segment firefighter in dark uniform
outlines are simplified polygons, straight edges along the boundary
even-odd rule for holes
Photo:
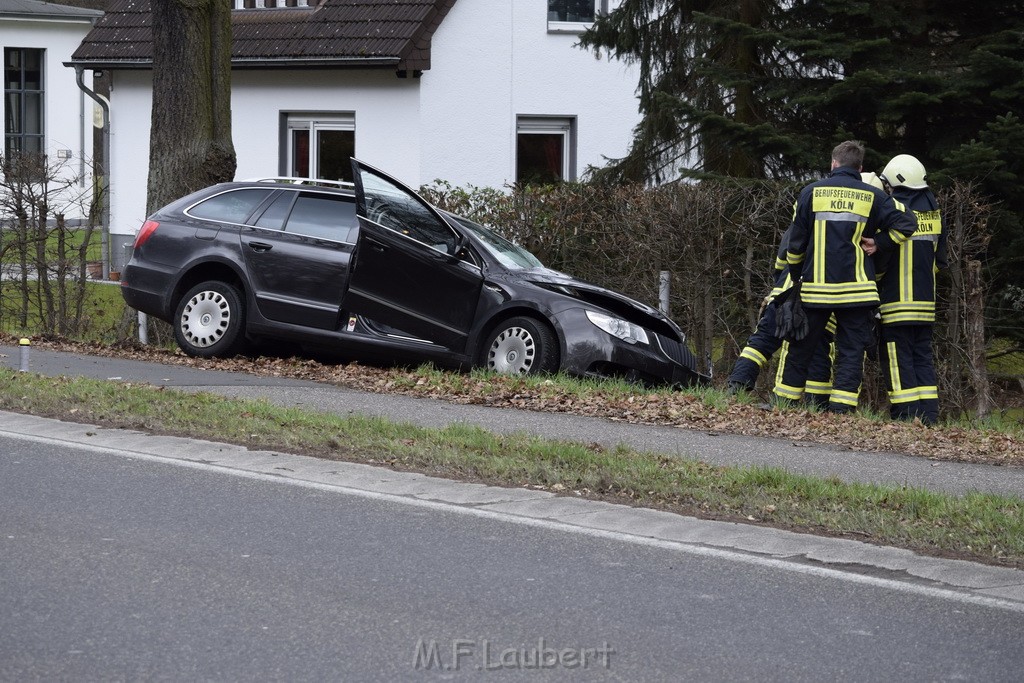
[[[768,296],[754,333],[749,337],[727,380],[727,388],[730,393],[754,390],[759,374],[773,354],[781,348],[782,352],[777,373],[783,368],[788,357],[789,343],[776,336],[776,297],[793,285],[786,259],[791,226],[783,235],[774,266],[774,287]],[[809,403],[822,407],[826,405],[831,391],[832,355],[833,348],[832,339],[835,329],[834,320],[830,320],[825,337],[812,358],[807,380],[805,398]]]
[[[893,419],[911,420],[916,417],[926,424],[934,424],[938,419],[938,391],[932,351],[932,333],[935,320],[936,287],[935,274],[946,267],[947,238],[936,198],[928,187],[925,166],[916,158],[905,153],[894,157],[881,173],[882,180],[890,187],[893,198],[913,212],[917,219],[917,229],[909,240],[878,263],[881,323],[880,360],[890,403],[890,414]]]
[[[868,255],[892,252],[912,235],[916,227],[915,216],[899,209],[891,197],[884,192],[863,182],[860,177],[865,149],[860,142],[845,141],[832,150],[831,176],[804,187],[799,196],[787,253],[791,277],[802,280],[801,298],[808,322],[808,335],[791,344],[786,364],[774,387],[777,402],[784,404],[801,400],[805,393],[810,361],[819,345],[830,316],[834,314],[837,322],[832,389],[827,408],[834,412],[852,412],[857,406],[863,371],[864,356],[873,335],[873,311],[879,304],[873,260]]]

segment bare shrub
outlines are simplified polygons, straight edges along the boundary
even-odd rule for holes
[[[45,335],[70,336],[82,335],[89,323],[89,317],[84,309],[86,295],[87,263],[98,256],[98,217],[94,208],[99,206],[97,191],[69,170],[68,162],[50,163],[44,155],[24,154],[0,159],[0,322]]]
[[[656,187],[568,184],[546,187],[510,187],[504,192],[474,188],[459,191],[443,184],[424,188],[425,195],[436,204],[490,226],[531,250],[548,266],[622,292],[657,308],[659,273],[667,270],[671,276],[669,315],[681,325],[699,358],[713,358],[715,376],[722,382],[756,323],[763,299],[772,288],[776,255],[781,235],[790,222],[799,185],[774,182],[703,182],[696,184],[675,184]],[[984,369],[984,327],[980,262],[988,242],[987,219],[991,208],[970,185],[955,183],[938,194],[949,238],[949,273],[938,277],[940,298],[936,331],[936,362],[944,414],[960,414],[968,410],[984,413],[988,392]],[[880,411],[888,407],[877,361],[867,360],[862,395],[866,404]],[[772,367],[761,373],[762,389],[772,383]]]

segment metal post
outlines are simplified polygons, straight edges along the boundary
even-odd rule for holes
[[[138,329],[138,338],[140,343],[144,345],[148,345],[148,318],[146,314],[141,311],[137,311]]]
[[[668,317],[669,314],[670,280],[671,279],[670,272],[665,270],[660,271],[659,282],[659,310]]]
[[[20,350],[20,372],[29,372],[30,360],[29,356],[30,352],[30,340],[27,338],[21,338],[19,342]]]

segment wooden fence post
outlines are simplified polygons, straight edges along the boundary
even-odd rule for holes
[[[967,304],[964,311],[965,315],[966,339],[969,375],[972,388],[975,395],[975,403],[976,417],[981,420],[988,416],[992,408],[992,401],[986,363],[985,330],[984,316],[985,304],[981,262],[977,260],[970,260],[967,265],[965,298]]]

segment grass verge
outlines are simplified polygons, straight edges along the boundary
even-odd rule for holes
[[[0,409],[123,428],[196,437],[331,459],[368,463],[452,478],[506,486],[542,488],[556,492],[695,515],[858,539],[938,555],[953,556],[1024,568],[1024,500],[985,494],[954,496],[911,488],[847,483],[792,474],[776,468],[723,467],[625,448],[605,449],[600,446],[540,439],[526,434],[495,435],[478,428],[461,425],[435,430],[359,416],[345,417],[274,406],[268,403],[81,378],[52,378],[0,368]]]
[[[49,317],[54,328],[60,329],[65,327],[78,338],[87,343],[111,342],[118,338],[117,328],[125,314],[126,306],[118,285],[114,282],[86,281],[81,294],[81,315],[77,313],[78,295],[69,281],[66,299],[63,303],[67,310],[62,313],[60,300],[45,304],[34,289],[27,302],[23,301],[18,282],[14,280],[0,281],[0,332],[18,338],[25,336],[33,338],[40,329],[46,329],[42,319]],[[25,325],[20,324],[23,308],[26,320]]]

